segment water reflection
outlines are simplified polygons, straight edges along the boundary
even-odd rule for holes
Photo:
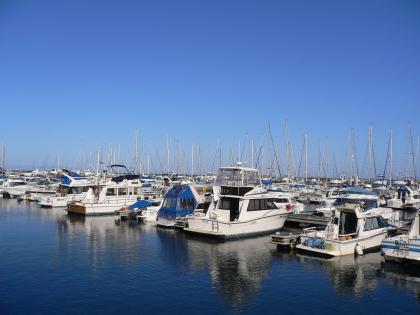
[[[337,293],[342,294],[348,294],[360,297],[366,295],[375,290],[378,284],[381,266],[382,258],[378,253],[372,253],[358,257],[351,255],[329,259],[324,259],[297,254],[296,257],[303,267],[314,271],[326,273]]]
[[[21,229],[26,238],[29,227],[36,227],[31,235],[43,238],[39,246],[32,249],[35,254],[47,247],[47,253],[53,251],[53,256],[48,258],[47,264],[52,260],[56,267],[57,276],[69,282],[78,280],[77,285],[87,285],[88,281],[95,281],[99,279],[109,279],[109,287],[116,285],[123,289],[130,288],[134,291],[142,290],[144,285],[149,290],[161,291],[162,285],[179,286],[179,299],[187,295],[197,299],[205,299],[200,292],[213,291],[225,305],[239,309],[245,305],[252,305],[258,297],[277,299],[272,292],[279,288],[285,295],[303,291],[299,284],[293,282],[298,276],[302,282],[310,281],[311,273],[327,277],[312,277],[321,281],[326,278],[337,293],[351,298],[355,296],[361,301],[373,292],[380,292],[385,287],[396,293],[396,287],[420,300],[420,280],[419,269],[412,269],[382,263],[382,258],[377,252],[360,257],[347,256],[328,260],[301,255],[290,252],[278,252],[275,247],[267,244],[269,237],[264,237],[220,243],[193,237],[177,231],[157,228],[151,224],[140,224],[128,222],[119,222],[114,216],[94,217],[68,216],[63,209],[43,209],[32,203],[18,203],[14,200],[0,200],[0,222],[4,226],[11,226],[18,223],[25,226]],[[300,275],[302,270],[309,271],[309,278]],[[316,290],[310,292],[312,298],[318,297]],[[283,277],[285,273],[290,273],[290,277]],[[287,281],[275,281],[277,277]],[[10,240],[16,234],[10,233]],[[26,225],[22,224],[23,220],[28,221]]]
[[[196,238],[169,230],[158,229],[157,232],[166,257],[173,262],[178,262],[178,264],[192,271],[208,270],[212,286],[226,303],[234,306],[249,303],[261,287],[261,283],[268,273],[272,262],[272,258],[269,249],[265,246],[268,240],[266,237],[244,240],[239,240],[222,243]]]
[[[407,290],[412,293],[420,300],[420,268],[418,265],[404,266],[393,263],[382,263],[382,272],[384,279],[384,283],[390,285],[403,289]]]

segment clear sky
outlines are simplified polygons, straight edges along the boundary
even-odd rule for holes
[[[334,1],[216,1],[169,1],[9,0],[0,0],[0,141],[6,144],[7,164],[11,166],[53,165],[59,151],[62,163],[70,165],[80,159],[81,149],[86,156],[102,147],[105,151],[109,144],[121,146],[122,156],[131,156],[135,128],[139,129],[142,147],[156,163],[156,150],[164,151],[167,134],[189,156],[192,142],[201,144],[203,151],[215,149],[219,138],[226,156],[230,147],[237,152],[238,140],[244,141],[246,135],[259,141],[264,134],[268,151],[267,120],[271,122],[275,141],[280,142],[280,158],[284,153],[283,120],[288,119],[290,136],[299,157],[303,133],[308,132],[311,162],[315,163],[317,142],[329,137],[329,153],[336,152],[340,164],[344,164],[347,136],[352,126],[355,130],[359,164],[363,162],[369,123],[374,124],[375,146],[378,168],[382,169],[390,128],[395,129],[395,159],[404,160],[407,153],[407,123],[412,122],[415,147],[420,128],[420,1]]]

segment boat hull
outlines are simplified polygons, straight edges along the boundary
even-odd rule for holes
[[[280,230],[284,225],[288,214],[276,214],[274,215],[266,216],[246,221],[221,222],[216,219],[202,218],[193,216],[188,218],[188,227],[184,229],[184,231],[207,236],[212,237],[225,239],[241,237],[247,237],[256,235],[267,234]]]
[[[391,262],[420,264],[420,239],[412,239],[397,237],[389,238],[382,241],[381,248],[381,253],[384,257],[386,261]]]
[[[296,246],[297,250],[315,255],[326,257],[335,257],[356,254],[356,246],[359,245],[364,252],[371,251],[380,248],[382,240],[387,236],[388,231],[383,231],[374,235],[344,241],[336,240],[325,240],[324,238],[325,245],[323,249],[319,248],[316,248],[304,245],[305,239],[302,239],[302,243]]]

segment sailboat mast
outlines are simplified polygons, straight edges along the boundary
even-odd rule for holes
[[[191,154],[191,178],[193,178],[194,172],[194,143],[192,143]]]

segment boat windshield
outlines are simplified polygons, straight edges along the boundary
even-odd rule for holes
[[[259,179],[257,170],[247,169],[232,169],[234,168],[224,169],[222,167],[219,171],[217,178],[216,183],[221,186],[254,186],[259,185]]]

